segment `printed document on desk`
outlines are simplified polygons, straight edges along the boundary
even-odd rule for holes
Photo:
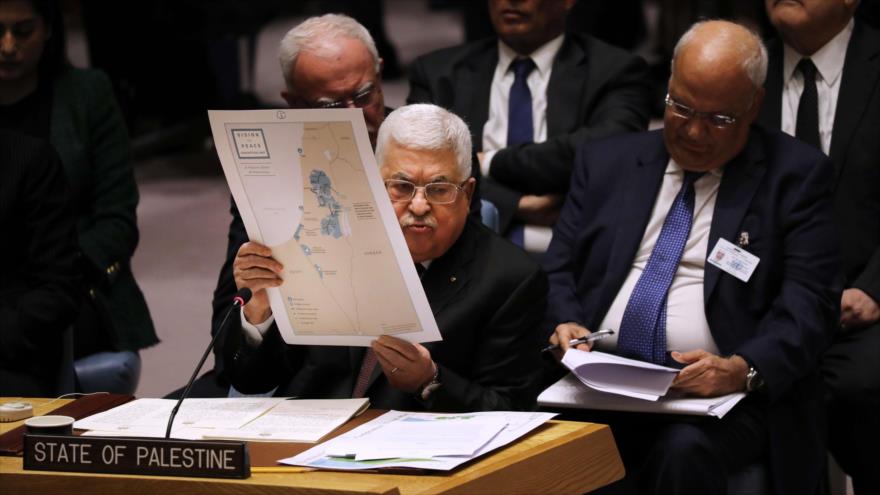
[[[516,440],[554,417],[556,413],[530,412],[513,412],[497,411],[454,414],[389,412],[346,433],[314,447],[293,457],[280,460],[282,464],[294,465],[334,470],[373,470],[382,468],[401,467],[447,471]],[[402,422],[417,424],[437,423],[430,428],[446,428],[448,437],[436,436],[434,446],[423,437],[414,456],[359,460],[360,449],[364,448],[362,457],[374,457],[382,445],[372,446],[363,442],[382,434],[379,430],[391,431]],[[449,447],[449,438],[461,436],[461,431],[455,432],[467,421],[479,422],[481,431],[488,420],[504,427],[486,443],[471,454],[449,455],[436,454]]]
[[[622,395],[644,400],[656,400],[665,394],[679,370],[672,368],[596,351],[583,351],[570,348],[563,357],[562,362],[584,385],[603,392]]]
[[[376,164],[361,109],[285,110],[209,111],[215,147],[232,194],[250,239],[272,248],[273,257],[284,265],[281,287],[267,289],[273,313],[281,335],[287,344],[367,346],[380,335],[390,335],[413,342],[426,342],[442,340]]]
[[[219,398],[215,399],[188,399],[183,402],[171,433],[171,438],[188,439],[220,439],[268,442],[316,442],[368,407],[370,402],[366,398],[349,399],[297,400],[281,398]],[[83,434],[89,436],[130,436],[159,438],[164,437],[169,415],[176,401],[169,399],[139,399],[113,409],[80,420],[75,423],[75,428],[90,430]]]
[[[538,404],[545,407],[555,407],[657,413],[722,417],[734,407],[746,394],[737,393],[711,398],[693,398],[666,396],[654,401],[650,401],[598,391],[584,385],[573,374],[569,374],[541,393],[538,399]]]

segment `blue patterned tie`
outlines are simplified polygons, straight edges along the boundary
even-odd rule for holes
[[[668,290],[679,265],[692,224],[695,196],[694,183],[703,173],[685,171],[683,183],[666,217],[660,233],[644,271],[639,278],[630,296],[620,325],[617,349],[619,354],[629,357],[658,364],[667,364],[666,343],[666,314]]]
[[[508,107],[508,122],[507,143],[508,147],[524,143],[531,143],[534,139],[532,107],[532,98],[530,90],[527,84],[527,78],[536,65],[530,58],[515,59],[510,66],[516,76],[510,88]]]

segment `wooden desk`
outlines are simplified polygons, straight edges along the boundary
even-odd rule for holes
[[[43,493],[64,494],[98,493],[131,495],[160,493],[191,494],[201,493],[342,495],[359,493],[399,495],[416,494],[566,494],[582,494],[622,478],[624,470],[610,430],[606,425],[562,421],[552,421],[522,439],[451,473],[429,474],[393,474],[332,472],[293,467],[281,467],[282,472],[266,472],[267,468],[254,468],[251,478],[244,480],[219,480],[209,479],[23,471],[21,457],[0,457],[0,492],[6,495]],[[35,405],[35,414],[41,415],[64,404],[64,399],[48,405],[49,399],[25,399]],[[22,423],[0,423],[0,434]]]

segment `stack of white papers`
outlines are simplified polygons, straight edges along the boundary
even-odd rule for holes
[[[418,413],[391,411],[374,420],[291,458],[283,459],[279,463],[327,469],[348,470],[362,470],[393,467],[405,467],[447,471],[516,440],[553,417],[554,413],[488,412],[454,414]]]
[[[367,408],[369,404],[367,399],[309,400],[294,400],[282,398],[235,398],[201,399],[185,399],[174,421],[171,437],[183,439],[207,439],[214,438],[259,441],[315,442]],[[76,421],[73,427],[86,430],[85,436],[125,436],[164,437],[168,419],[177,400],[168,399],[138,399],[107,411]]]
[[[666,396],[655,401],[651,401],[598,391],[585,386],[574,376],[569,374],[540,394],[538,401],[539,405],[547,407],[555,407],[640,412],[710,416],[721,418],[731,410],[746,394],[737,393],[711,398],[693,398]]]
[[[570,348],[563,357],[562,362],[584,384],[596,390],[608,393],[622,395],[639,399],[655,401],[665,395],[679,370],[668,367],[622,357],[597,351],[588,352]]]

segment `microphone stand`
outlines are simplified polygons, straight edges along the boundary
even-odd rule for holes
[[[189,394],[192,386],[197,376],[219,336],[223,333],[227,321],[233,310],[246,304],[253,295],[250,289],[245,288],[238,291],[234,297],[232,305],[229,309],[218,327],[217,331],[210,342],[182,393],[171,413],[166,428],[165,438],[169,439],[174,420],[183,401]]]

